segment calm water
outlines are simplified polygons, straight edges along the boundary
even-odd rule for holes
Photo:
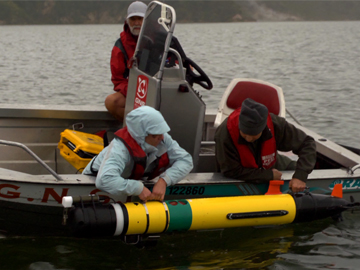
[[[213,81],[214,89],[209,91],[196,87],[201,93],[208,108],[216,108],[224,90],[233,78],[245,77],[265,80],[283,87],[287,109],[304,125],[335,141],[360,147],[360,140],[357,139],[360,132],[359,108],[360,70],[360,22],[281,22],[277,23],[230,23],[208,24],[180,24],[176,26],[175,32],[187,55],[200,65]],[[105,97],[113,91],[110,79],[109,61],[111,49],[122,28],[120,25],[74,25],[58,26],[0,26],[0,33],[0,103],[9,104],[15,103],[82,104],[102,105]]]
[[[360,22],[290,22],[284,23],[259,23],[183,24],[176,26],[175,32],[187,55],[203,68],[213,81],[214,89],[209,91],[194,87],[200,91],[209,109],[216,109],[222,93],[233,78],[257,78],[277,84],[283,88],[288,109],[302,124],[339,143],[360,147],[359,93],[360,85]],[[81,240],[58,238],[0,238],[0,269],[83,269],[91,267],[98,269],[316,269],[357,269],[360,262],[360,222],[359,213],[345,213],[343,222],[338,223],[328,220],[306,224],[290,225],[273,228],[246,228],[196,233],[192,232],[161,237],[157,246],[149,249],[139,249],[133,246],[128,246],[113,240]],[[123,26],[115,25],[69,25],[65,26],[0,26],[0,104],[83,104],[102,105],[106,95],[112,93],[109,65],[110,51]]]

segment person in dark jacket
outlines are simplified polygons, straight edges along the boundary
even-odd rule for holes
[[[127,66],[128,61],[134,54],[137,42],[147,7],[147,5],[139,1],[135,1],[128,6],[127,17],[125,21],[123,30],[120,34],[120,38],[116,42],[113,48],[111,56],[110,64],[112,76],[111,79],[114,85],[114,89],[115,93],[109,95],[105,100],[105,106],[110,113],[116,118],[121,121],[123,121],[127,93],[129,70]]]
[[[236,179],[252,181],[261,181],[280,180],[282,175],[281,170],[295,170],[289,185],[293,192],[299,192],[304,191],[308,175],[313,170],[316,160],[316,145],[314,139],[306,134],[301,130],[289,123],[283,118],[268,112],[267,107],[249,98],[243,102],[241,107],[237,109],[229,115],[217,129],[215,135],[217,164],[224,176]],[[291,151],[299,157],[296,162],[288,158],[277,153],[277,151],[282,151],[286,152]]]

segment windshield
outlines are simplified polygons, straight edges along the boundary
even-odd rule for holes
[[[137,68],[151,76],[154,76],[164,64],[163,57],[167,55],[171,39],[175,24],[175,13],[173,8],[164,4],[155,1],[150,3],[145,16],[138,42],[135,55],[139,67]]]

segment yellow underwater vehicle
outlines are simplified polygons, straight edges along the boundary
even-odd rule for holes
[[[280,187],[283,181],[271,181],[270,188],[266,195],[189,199],[160,201],[122,203],[118,202],[106,202],[97,196],[64,197],[62,202],[65,209],[64,214],[64,221],[70,228],[74,236],[87,237],[103,237],[137,235],[139,239],[144,235],[156,235],[168,232],[181,232],[191,230],[200,230],[252,226],[277,225],[311,221],[331,217],[338,219],[343,211],[359,205],[359,203],[349,202],[342,198],[342,185],[338,184],[334,189],[332,195],[312,194],[307,192],[296,194],[281,194]]]

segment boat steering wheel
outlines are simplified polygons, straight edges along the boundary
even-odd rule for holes
[[[206,74],[194,61],[189,58],[186,57],[183,64],[186,69],[186,78],[188,82],[189,82],[191,86],[193,83],[196,83],[208,90],[210,90],[214,87],[210,79]],[[193,71],[195,70],[198,74],[197,74]]]

